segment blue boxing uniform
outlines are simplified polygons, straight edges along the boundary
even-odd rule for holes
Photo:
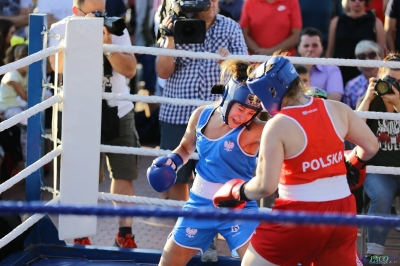
[[[231,130],[223,136],[217,139],[209,139],[202,132],[217,107],[210,105],[205,108],[200,115],[196,130],[196,146],[199,157],[199,161],[196,167],[197,174],[191,189],[188,202],[184,205],[183,210],[199,209],[202,208],[215,209],[212,199],[215,193],[223,184],[232,179],[240,178],[247,182],[252,178],[256,163],[256,154],[252,155],[247,153],[240,147],[239,142],[240,136],[245,129],[244,125]],[[251,237],[260,222],[254,221],[232,220],[203,220],[180,217],[177,222],[172,232],[175,243],[186,248],[199,249],[202,253],[207,249],[212,240],[218,232],[225,238],[232,252],[244,245]],[[256,201],[248,201],[243,211],[257,211],[258,207]]]

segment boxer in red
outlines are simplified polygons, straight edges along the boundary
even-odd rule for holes
[[[290,61],[281,56],[274,56],[267,62],[258,67],[252,77],[248,79],[248,86],[251,92],[259,97],[263,106],[273,118],[266,124],[261,140],[256,176],[248,182],[226,183],[214,196],[214,205],[222,206],[233,201],[242,202],[266,197],[278,190],[279,194],[272,211],[293,211],[348,214],[356,216],[356,206],[354,197],[350,192],[349,184],[353,187],[360,186],[360,174],[365,174],[365,162],[373,157],[379,148],[376,138],[362,120],[347,106],[340,102],[309,97],[303,94],[303,85]],[[352,226],[290,225],[278,223],[271,224],[261,223],[256,231],[242,261],[242,265],[256,265],[271,266],[280,265],[297,266],[299,262],[304,266],[335,266],[339,265],[356,266],[356,245],[357,227]],[[346,158],[344,155],[344,139],[359,145]]]

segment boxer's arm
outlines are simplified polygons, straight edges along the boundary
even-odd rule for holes
[[[196,148],[196,128],[198,121],[199,117],[205,106],[201,106],[194,111],[191,116],[185,133],[179,145],[173,152],[174,153],[178,154],[182,157],[184,164],[188,161],[194,152]]]
[[[277,190],[280,176],[280,173],[284,158],[284,149],[283,142],[280,136],[284,135],[280,131],[280,127],[275,125],[277,119],[271,119],[264,128],[261,139],[256,174],[245,186],[244,193],[247,198],[251,200],[257,200],[268,196],[272,194]]]
[[[357,145],[356,150],[357,155],[361,160],[366,161],[370,159],[378,152],[379,148],[379,144],[375,136],[371,130],[368,126],[359,116],[355,114],[353,110],[349,107],[343,104],[342,107],[348,116],[348,130],[345,139],[348,140]]]
[[[196,145],[196,127],[199,116],[204,107],[199,107],[192,114],[190,119],[185,133],[182,139],[180,144],[172,153],[167,156],[162,156],[155,159],[152,164],[148,169],[146,174],[149,183],[152,188],[158,192],[164,192],[168,190],[175,182],[177,177],[177,173],[181,166],[187,162],[193,153],[195,149]]]

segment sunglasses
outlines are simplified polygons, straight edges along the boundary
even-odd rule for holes
[[[357,58],[361,60],[364,60],[368,58],[369,59],[375,59],[377,57],[377,53],[375,52],[372,52],[368,53],[363,53],[357,54]]]
[[[103,12],[96,10],[97,11],[87,12],[83,11],[82,9],[78,7],[78,10],[82,12],[85,16],[89,14],[89,13],[93,13],[96,17],[106,17],[107,13],[108,12]]]

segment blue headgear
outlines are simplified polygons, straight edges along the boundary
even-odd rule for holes
[[[264,108],[268,111],[271,116],[273,116],[279,112],[281,108],[282,101],[290,85],[298,76],[297,72],[291,62],[287,59],[281,56],[274,56],[268,61],[259,66],[255,71],[256,77],[247,79],[247,84],[250,91],[259,97],[262,103]],[[271,65],[270,69],[266,72],[267,67]]]
[[[253,109],[257,111],[256,114],[249,120],[242,124],[246,127],[249,123],[262,109],[260,101],[257,96],[251,93],[249,89],[246,85],[239,81],[233,78],[231,78],[226,86],[225,84],[223,91],[218,93],[222,93],[222,99],[220,105],[220,109],[223,121],[228,125],[228,118],[229,112],[234,102],[236,102],[244,106],[244,107]],[[215,88],[222,85],[215,85],[213,88],[214,94],[219,92],[215,92]]]

